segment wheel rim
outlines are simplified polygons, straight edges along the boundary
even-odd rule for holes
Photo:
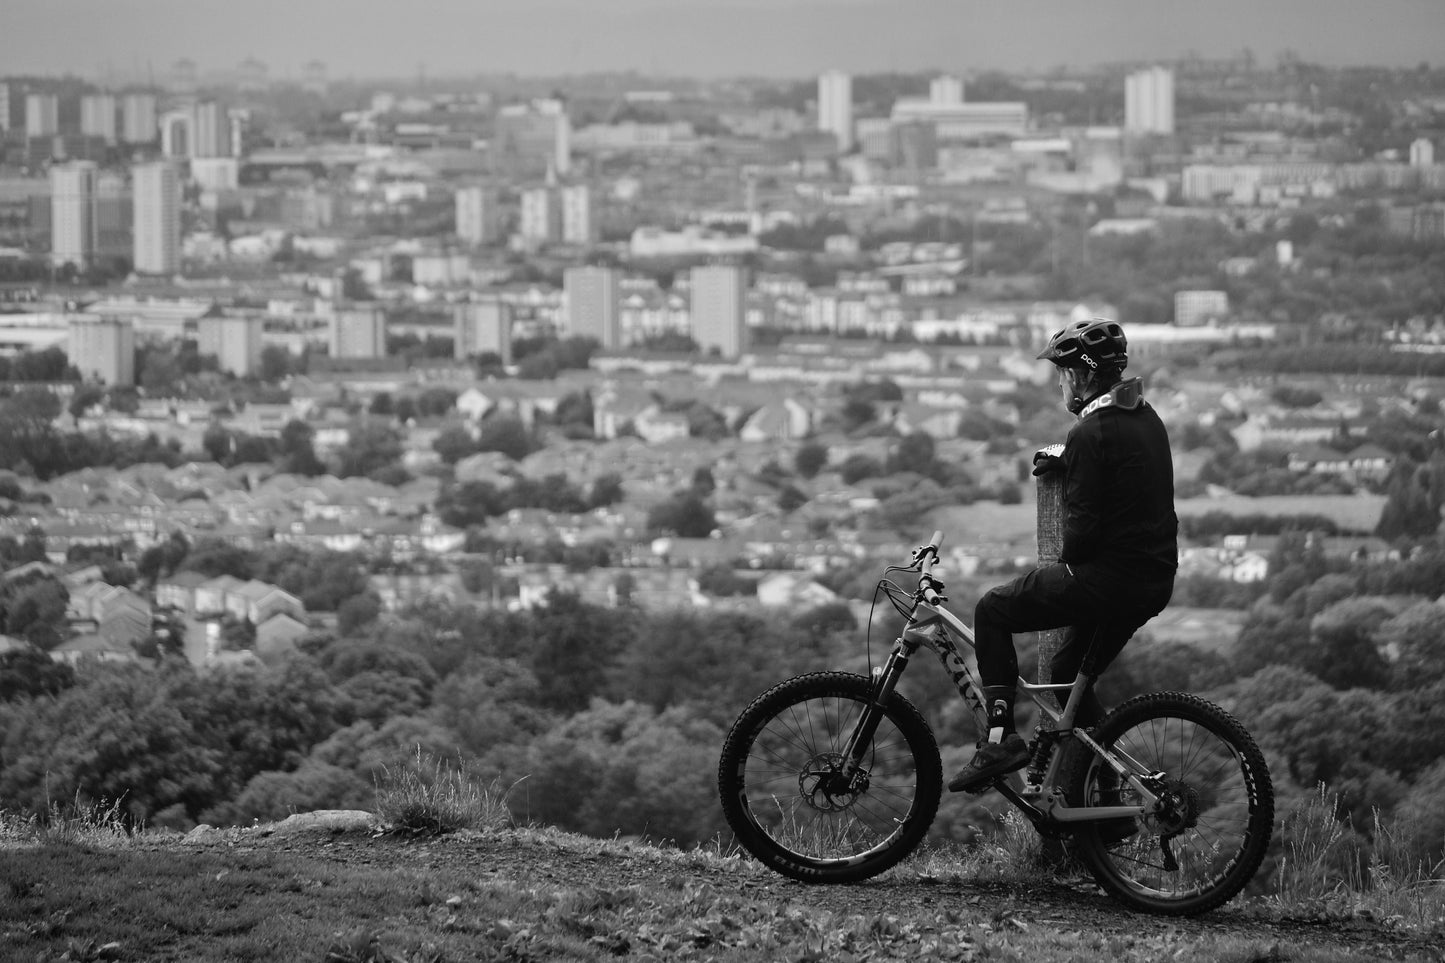
[[[1226,738],[1195,721],[1172,716],[1148,719],[1124,731],[1110,746],[1117,753],[1125,754],[1147,772],[1164,774],[1150,789],[1161,798],[1160,812],[1138,817],[1136,833],[1105,847],[1106,858],[1119,882],[1143,896],[1174,901],[1210,892],[1229,876],[1247,851],[1255,808],[1252,776],[1247,762]],[[1096,759],[1088,782],[1091,805],[1135,805],[1141,802],[1138,792],[1127,785],[1114,791],[1107,783],[1115,778]],[[1100,775],[1107,781],[1101,790]]]
[[[884,849],[903,831],[918,802],[918,780],[912,750],[905,735],[887,714],[881,719],[872,743],[862,758],[863,777],[848,783],[841,774],[842,752],[865,704],[847,695],[808,698],[783,708],[760,726],[740,767],[744,811],[750,821],[778,848],[814,863],[843,864],[859,862]]]

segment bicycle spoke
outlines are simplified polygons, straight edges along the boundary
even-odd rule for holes
[[[1162,775],[1159,784],[1150,790],[1160,797],[1159,811],[1140,817],[1136,835],[1125,842],[1099,847],[1094,856],[1124,888],[1157,905],[1159,901],[1184,901],[1216,890],[1235,869],[1250,842],[1252,798],[1243,759],[1227,739],[1207,725],[1171,712],[1162,712],[1114,734],[1109,750],[1139,773]],[[1086,803],[1097,805],[1112,776],[1103,762],[1093,760]],[[1119,791],[1123,802],[1129,803],[1134,791],[1125,783]]]
[[[811,859],[847,859],[886,846],[918,804],[917,776],[910,740],[885,713],[870,743],[860,746],[860,774],[865,791],[853,791],[840,775],[848,763],[840,757],[867,705],[857,697],[833,696],[799,700],[774,713],[759,729],[745,763],[744,784],[768,803],[750,807],[754,822],[763,833],[789,851]]]

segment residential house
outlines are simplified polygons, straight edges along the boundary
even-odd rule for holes
[[[1241,451],[1252,451],[1265,447],[1293,448],[1309,445],[1320,445],[1340,435],[1346,426],[1338,412],[1322,414],[1290,414],[1284,415],[1252,414],[1230,432]]]
[[[812,412],[805,406],[789,397],[776,404],[765,405],[752,414],[739,431],[740,440],[746,442],[785,441],[805,438],[811,433],[813,425]]]
[[[77,547],[99,547],[122,548],[135,537],[126,531],[116,531],[104,525],[87,522],[70,522],[58,520],[45,520],[41,526],[45,534],[45,547],[47,559],[56,564],[62,564],[66,561],[70,550]]]
[[[632,420],[632,426],[637,435],[652,445],[690,437],[690,426],[687,416],[680,412],[663,412],[659,405],[653,404],[637,414]],[[617,437],[613,434],[604,437]]]
[[[564,565],[550,565],[542,568],[525,571],[518,575],[518,597],[508,600],[508,608],[513,611],[528,610],[545,606],[548,597],[554,590],[570,588],[569,578]]]
[[[32,561],[16,567],[0,572],[0,583],[8,582],[33,576],[46,577],[54,577],[59,570],[57,566],[48,562]]]
[[[444,573],[433,575],[371,575],[370,580],[371,589],[377,594],[386,610],[394,611],[429,602],[455,603],[466,599],[469,595],[462,586],[460,576],[456,573]]]
[[[474,482],[488,482],[500,488],[510,487],[512,483],[511,473],[515,468],[515,463],[506,455],[500,452],[479,452],[459,460],[454,467],[454,475],[457,483]]]
[[[150,637],[154,631],[150,614],[127,606],[121,606],[97,624],[96,633],[116,645],[132,645]]]
[[[1394,464],[1394,456],[1378,446],[1368,443],[1345,452],[1319,445],[1309,446],[1289,453],[1287,464],[1290,470],[1303,473],[1324,474],[1340,478],[1351,483],[1382,480],[1387,477]]]
[[[156,583],[154,593],[157,605],[161,607],[173,607],[187,614],[195,613],[196,589],[209,579],[202,574],[194,571],[180,571],[160,580]]]
[[[444,555],[461,551],[466,542],[467,536],[465,531],[442,523],[438,517],[433,515],[424,515],[420,521],[418,528],[418,533],[422,550],[432,555]]]
[[[246,620],[257,626],[274,615],[286,614],[298,619],[305,619],[305,608],[299,599],[272,584],[253,579],[228,591],[225,600],[226,612],[238,620]]]
[[[571,586],[586,602],[613,608],[626,603],[654,611],[683,608],[713,607],[718,604],[727,604],[729,600],[713,599],[700,591],[695,574],[685,569],[659,568],[598,568],[579,575]],[[733,604],[750,604],[752,600],[740,596]]]
[[[283,661],[298,652],[298,643],[310,633],[310,629],[305,622],[284,612],[278,612],[256,625],[253,649],[260,658],[269,664]]]
[[[792,606],[807,608],[838,601],[840,596],[802,572],[775,572],[763,576],[758,583],[758,600],[762,605],[772,607]]]
[[[322,486],[300,489],[293,493],[291,502],[300,504],[303,518],[307,521],[322,519],[347,523],[352,523],[371,511],[364,484],[334,483]]]
[[[97,617],[97,601],[113,587],[103,582],[89,582],[69,587],[69,596],[67,604],[67,618],[73,621],[95,621]]]
[[[54,661],[75,665],[83,659],[90,659],[106,662],[134,662],[139,660],[139,656],[135,650],[128,642],[104,636],[97,633],[85,633],[73,637],[61,643],[49,652]]]
[[[226,598],[228,593],[244,584],[241,580],[229,575],[221,575],[197,585],[194,590],[194,607],[192,611],[194,615],[218,615],[226,611]]]
[[[251,402],[247,404],[244,409],[233,416],[227,423],[228,427],[247,434],[265,437],[279,437],[284,426],[289,422],[296,419],[296,411],[290,403],[272,404]]]
[[[935,439],[942,440],[956,438],[964,417],[962,411],[952,408],[942,408],[916,404],[906,404],[898,408],[892,420],[893,427],[903,435],[922,432]]]
[[[307,522],[295,521],[285,528],[278,528],[274,535],[275,540],[314,549],[327,549],[340,552],[358,551],[367,546],[364,533],[342,522],[319,519]]]
[[[150,602],[126,588],[97,581],[76,586],[71,591],[66,615],[73,623],[92,625],[94,629],[82,634],[97,635],[110,644],[123,649],[128,648],[132,643],[150,637],[152,630],[152,614]]]
[[[479,421],[489,413],[496,406],[496,402],[485,392],[475,386],[465,390],[458,395],[455,404],[457,411],[470,420]]]

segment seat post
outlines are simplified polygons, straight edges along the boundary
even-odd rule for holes
[[[1089,689],[1094,683],[1097,677],[1082,669],[1073,682],[1061,715],[1056,724],[1056,729],[1063,731],[1071,730],[1074,726],[1074,721],[1078,710]],[[1086,658],[1086,663],[1093,661]]]
[[[1058,729],[1073,729],[1077,712],[1089,690],[1098,677],[1095,667],[1097,662],[1096,653],[1097,644],[1103,624],[1096,624],[1080,663],[1080,667],[1069,691],[1069,695],[1057,724]]]

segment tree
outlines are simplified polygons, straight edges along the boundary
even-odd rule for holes
[[[477,441],[466,427],[455,425],[442,430],[433,443],[433,448],[445,464],[453,465],[478,451]]]
[[[280,345],[267,345],[262,348],[260,363],[260,377],[265,382],[274,384],[280,382],[301,366],[294,361],[290,351]]]
[[[722,828],[713,800],[716,791],[713,776],[689,762],[711,752],[724,733],[719,725],[695,717],[683,707],[655,713],[635,703],[598,703],[573,717],[560,722],[534,745],[527,764],[530,772],[526,790],[530,818],[603,837],[617,832],[644,833],[688,845],[707,839]]]
[[[1445,807],[1440,806],[1439,801],[1445,790],[1445,761],[1440,761],[1420,776],[1395,808],[1395,825],[1409,828],[1409,832],[1397,840],[1410,850],[1406,857],[1411,865],[1438,867],[1445,856]]]
[[[39,648],[29,647],[0,654],[0,703],[41,696],[57,696],[75,683],[75,670],[67,663],[57,662]]]
[[[182,557],[181,569],[198,572],[210,578],[226,575],[245,581],[253,577],[258,561],[255,553],[232,542],[217,538],[199,539]]]
[[[593,481],[587,497],[587,508],[592,509],[609,506],[621,501],[626,497],[621,475],[615,472],[607,472],[596,477]]]
[[[458,485],[445,487],[438,496],[436,507],[437,514],[446,524],[459,528],[466,528],[483,525],[487,519],[505,512],[509,508],[507,496],[498,490],[492,483],[483,481],[470,481]]]
[[[279,441],[278,454],[280,458],[279,469],[284,472],[312,476],[324,473],[325,467],[315,453],[314,444],[315,430],[306,422],[293,418],[283,426]]]
[[[915,431],[905,436],[899,440],[888,463],[888,472],[911,471],[921,474],[928,474],[935,460],[935,444],[933,438],[925,432]]]
[[[543,686],[531,669],[517,659],[480,656],[472,658],[456,672],[439,682],[434,691],[430,717],[457,735],[459,745],[466,751],[484,759],[496,758],[501,750],[511,746],[523,748],[552,724],[554,716],[539,707],[543,700]]]
[[[875,477],[883,473],[883,469],[877,460],[864,454],[859,453],[850,456],[843,462],[839,469],[841,480],[846,484],[852,485],[871,477]]]
[[[1387,500],[1374,533],[1383,539],[1415,538],[1435,535],[1440,525],[1439,501],[1433,501],[1429,487],[1430,473],[1427,467],[1417,465],[1408,459],[1402,459],[1397,465],[1386,488]]]
[[[70,452],[52,422],[62,409],[58,397],[45,390],[25,389],[0,402],[0,469],[10,469],[32,474],[43,481],[80,465],[72,465]]]
[[[584,601],[572,592],[554,591],[547,596],[546,604],[531,612],[531,626],[525,637],[530,639],[531,669],[538,679],[547,681],[540,701],[544,707],[564,712],[576,712],[585,707],[594,696],[601,694],[609,670],[630,634],[625,615]]]
[[[808,503],[808,497],[802,490],[791,484],[784,484],[778,493],[777,502],[779,509],[786,513],[792,512]]]
[[[845,402],[841,414],[843,422],[844,430],[850,432],[874,421],[877,416],[876,408],[872,402],[859,398],[852,398]]]
[[[202,437],[202,447],[211,460],[220,464],[229,464],[234,448],[234,440],[231,432],[222,425],[214,423],[207,428]]]
[[[366,420],[352,425],[347,442],[337,452],[339,463],[338,474],[342,477],[367,476],[380,469],[398,462],[403,452],[401,435],[393,425],[377,420]]]
[[[1423,689],[1445,681],[1445,607],[1437,601],[1421,601],[1383,622],[1375,630],[1373,642],[1391,663],[1390,671],[1393,689]]]
[[[416,409],[418,414],[424,417],[438,417],[446,415],[454,409],[458,394],[455,390],[441,387],[432,387],[424,390],[416,397]]]
[[[373,594],[368,592],[351,596],[340,603],[337,609],[338,629],[345,637],[353,636],[363,628],[375,622],[381,611],[380,600]]]
[[[52,347],[39,351],[24,351],[10,359],[8,380],[19,382],[51,382],[79,379],[71,377],[72,369],[65,351],[59,347]]]
[[[533,436],[517,417],[503,415],[494,415],[483,422],[477,444],[477,451],[498,451],[515,461],[520,461],[538,447]]]
[[[195,679],[188,666],[157,671],[148,668],[111,665],[80,680],[51,699],[31,699],[0,708],[0,797],[9,806],[36,813],[46,812],[52,799],[79,794],[89,800],[121,800],[130,816],[140,818],[178,804],[194,813],[213,800],[222,760],[170,693]],[[256,716],[247,715],[245,724],[254,728]]]
[[[688,538],[706,538],[717,527],[716,518],[704,500],[691,490],[675,495],[654,507],[648,514],[647,522],[649,529]]]
[[[564,434],[570,438],[591,438],[594,432],[594,405],[590,392],[584,391],[570,393],[559,400],[557,407],[553,415],[554,422],[562,429]]]
[[[52,648],[62,640],[61,630],[64,626],[70,593],[61,582],[49,575],[10,580],[0,590],[0,631],[24,638],[46,649]]]
[[[798,474],[805,479],[810,479],[816,476],[828,463],[830,452],[827,446],[817,442],[806,442],[799,448],[794,457],[794,467]]]
[[[79,418],[91,408],[102,403],[106,396],[105,390],[100,386],[95,384],[82,384],[77,387],[67,407],[72,416]]]

